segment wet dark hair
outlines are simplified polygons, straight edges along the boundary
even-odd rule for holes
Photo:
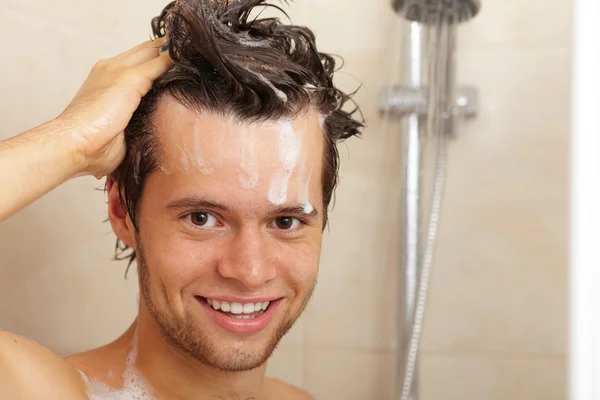
[[[224,115],[232,115],[242,121],[260,121],[292,117],[313,108],[324,116],[324,131],[325,143],[322,182],[324,213],[324,228],[327,222],[327,210],[338,180],[339,158],[336,144],[341,140],[360,134],[364,121],[353,116],[361,111],[356,107],[348,112],[343,109],[355,93],[346,94],[335,87],[333,81],[336,64],[334,56],[317,51],[314,33],[306,27],[284,24],[277,18],[251,18],[251,13],[259,6],[276,8],[288,17],[281,8],[262,0],[177,0],[166,6],[159,16],[152,20],[152,30],[155,37],[166,37],[162,51],[168,51],[175,66],[155,81],[151,90],[142,100],[125,131],[127,153],[123,162],[112,176],[119,189],[121,203],[138,230],[137,208],[143,191],[146,176],[160,167],[160,152],[154,136],[153,117],[164,95],[170,95],[185,106],[193,110],[203,110]],[[115,258],[135,261],[135,252],[118,239]]]

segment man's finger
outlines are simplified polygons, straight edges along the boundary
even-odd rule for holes
[[[146,62],[135,67],[135,71],[145,77],[151,81],[153,81],[160,76],[169,70],[173,66],[173,62],[169,56],[170,55],[166,52]]]
[[[153,81],[166,72],[173,66],[173,63],[168,54],[169,53],[164,53],[159,56],[147,62],[127,70],[127,76],[132,78],[125,81],[134,86],[141,96],[145,96],[152,86]]]
[[[160,38],[158,39],[145,41],[130,49],[112,58],[115,60],[122,61],[126,60],[136,53],[143,52],[148,49],[156,48],[158,54],[158,51],[164,42],[164,38]]]
[[[128,67],[134,67],[149,61],[159,56],[159,47],[146,47],[140,49],[137,51],[130,54],[125,58],[123,60],[124,65]]]

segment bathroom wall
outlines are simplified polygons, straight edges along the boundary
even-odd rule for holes
[[[568,115],[571,0],[484,0],[481,15],[459,29],[458,82],[479,87],[481,100],[478,118],[466,124],[451,149],[447,186],[424,335],[420,377],[422,399],[565,399],[567,191]],[[294,22],[314,27],[322,50],[342,55],[347,63],[337,80],[346,90],[365,84],[356,97],[370,124],[363,137],[341,145],[342,170],[336,203],[325,238],[318,289],[306,313],[283,342],[269,365],[269,374],[306,388],[318,399],[391,399],[395,380],[395,308],[399,229],[398,211],[401,132],[378,117],[375,103],[379,89],[398,74],[399,23],[386,0],[298,0],[288,9]],[[135,274],[124,280],[125,264],[111,261],[114,239],[106,218],[102,182],[89,177],[69,182],[0,226],[0,328],[27,335],[63,355],[103,344],[121,333],[135,316],[137,299]],[[149,37],[149,20],[160,11],[167,1],[143,0],[88,2],[75,1],[6,0],[0,5],[5,61],[0,66],[2,138],[9,137],[58,114],[69,101],[97,59],[114,55]]]
[[[568,122],[571,1],[483,0],[481,14],[458,30],[458,83],[477,86],[481,97],[478,119],[464,124],[450,151],[445,198],[425,325],[420,367],[422,400],[475,399],[566,399],[567,271]],[[281,347],[275,363],[280,375],[306,387],[319,399],[391,399],[395,382],[394,302],[396,297],[398,210],[401,139],[396,125],[380,121],[375,106],[378,89],[399,73],[389,69],[398,63],[397,19],[392,15],[388,1],[359,2],[322,0],[298,2],[293,9],[311,13],[298,18],[312,26],[328,48],[345,56],[347,76],[339,76],[344,87],[353,88],[358,77],[366,87],[357,97],[370,124],[362,140],[351,140],[341,147],[342,177],[324,249],[318,290],[293,339]]]

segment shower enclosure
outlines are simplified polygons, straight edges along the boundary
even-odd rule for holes
[[[475,16],[481,7],[480,0],[392,0],[393,9],[404,19],[405,31],[403,35],[402,76],[401,82],[383,89],[379,101],[379,109],[384,118],[400,119],[404,145],[403,150],[404,169],[401,174],[402,199],[401,212],[403,229],[399,246],[402,252],[399,279],[399,303],[397,321],[398,349],[396,398],[404,400],[418,400],[418,351],[430,273],[432,264],[444,182],[448,141],[457,136],[460,119],[475,118],[477,110],[477,90],[473,87],[455,87],[455,54],[457,26]],[[427,170],[433,171],[430,183],[425,178]],[[429,149],[433,149],[433,157],[425,156]]]

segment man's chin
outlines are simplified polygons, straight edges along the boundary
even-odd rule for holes
[[[194,357],[201,362],[217,369],[230,372],[239,372],[253,370],[264,365],[272,354],[275,348],[268,345],[259,346],[255,347],[237,343],[232,345],[216,346],[212,354],[199,354]]]
[[[291,324],[283,324],[285,325],[274,329],[268,329],[249,335],[239,335],[219,329],[208,331],[197,326],[177,329],[177,333],[167,328],[171,332],[166,332],[170,343],[175,347],[197,361],[216,369],[231,372],[238,372],[252,370],[263,366],[272,354]]]

